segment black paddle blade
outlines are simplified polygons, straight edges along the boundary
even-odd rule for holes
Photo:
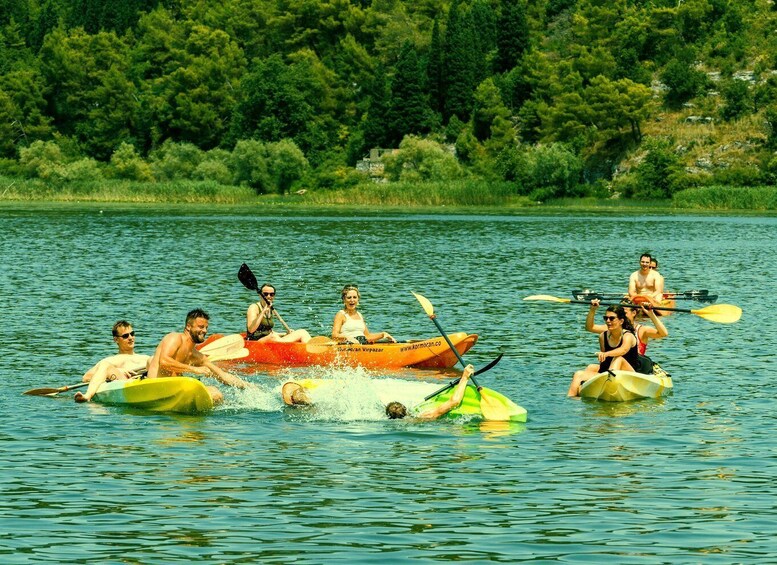
[[[499,363],[502,358],[504,354],[500,353],[497,358],[496,358],[490,362],[490,363],[483,367],[475,371],[474,375],[478,375],[483,373],[489,370]]]
[[[457,378],[438,390],[425,397],[424,400],[428,400],[455,386],[460,382],[461,378]],[[477,375],[485,372],[489,370],[499,363],[502,358],[504,354],[500,353],[497,358],[493,360],[488,364],[475,372],[474,375]]]
[[[257,279],[247,264],[243,263],[240,268],[238,272],[238,278],[245,288],[254,291],[259,291]]]

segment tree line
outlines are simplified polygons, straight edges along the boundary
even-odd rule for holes
[[[399,149],[386,161],[387,178],[406,181],[476,179],[514,182],[516,193],[539,198],[611,193],[615,187],[629,196],[670,197],[682,188],[721,180],[689,173],[670,138],[645,138],[644,127],[648,121],[693,103],[724,123],[756,117],[755,169],[739,179],[728,170],[727,182],[777,184],[777,38],[777,3],[743,0],[417,0],[0,0],[0,172],[62,181],[106,177],[140,180],[195,178],[250,185],[260,192],[285,192],[299,181],[312,188],[339,188],[364,181],[353,165],[373,147]],[[613,174],[624,157],[640,153],[637,165],[614,185]],[[736,75],[742,68],[752,72],[748,81]]]

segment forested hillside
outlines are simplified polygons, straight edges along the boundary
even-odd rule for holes
[[[260,193],[341,188],[372,181],[354,165],[374,148],[398,148],[381,159],[382,178],[394,182],[481,180],[485,191],[491,182],[536,200],[581,195],[667,198],[684,188],[717,184],[744,186],[777,184],[777,3],[764,0],[241,0],[0,0],[0,175],[38,177],[58,186],[68,182],[117,178],[154,182],[188,179],[247,185]]]

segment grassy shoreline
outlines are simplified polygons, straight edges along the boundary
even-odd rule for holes
[[[119,180],[72,183],[54,186],[37,179],[0,177],[0,205],[28,203],[65,203],[107,205],[206,205],[271,208],[275,211],[286,210],[381,210],[385,212],[452,214],[470,213],[491,214],[519,214],[550,213],[566,211],[587,212],[613,211],[668,214],[675,213],[769,213],[777,211],[777,187],[741,187],[715,186],[691,189],[676,194],[673,200],[606,199],[589,197],[556,199],[541,203],[514,194],[514,187],[507,183],[489,183],[482,181],[411,184],[405,183],[360,185],[345,189],[306,191],[284,195],[257,195],[251,188],[222,185],[208,181],[183,181],[159,183],[143,183]]]

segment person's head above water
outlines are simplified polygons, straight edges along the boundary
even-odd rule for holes
[[[386,407],[385,411],[387,416],[391,419],[401,419],[406,417],[407,413],[407,409],[405,405],[399,402],[395,401],[389,403]]]

